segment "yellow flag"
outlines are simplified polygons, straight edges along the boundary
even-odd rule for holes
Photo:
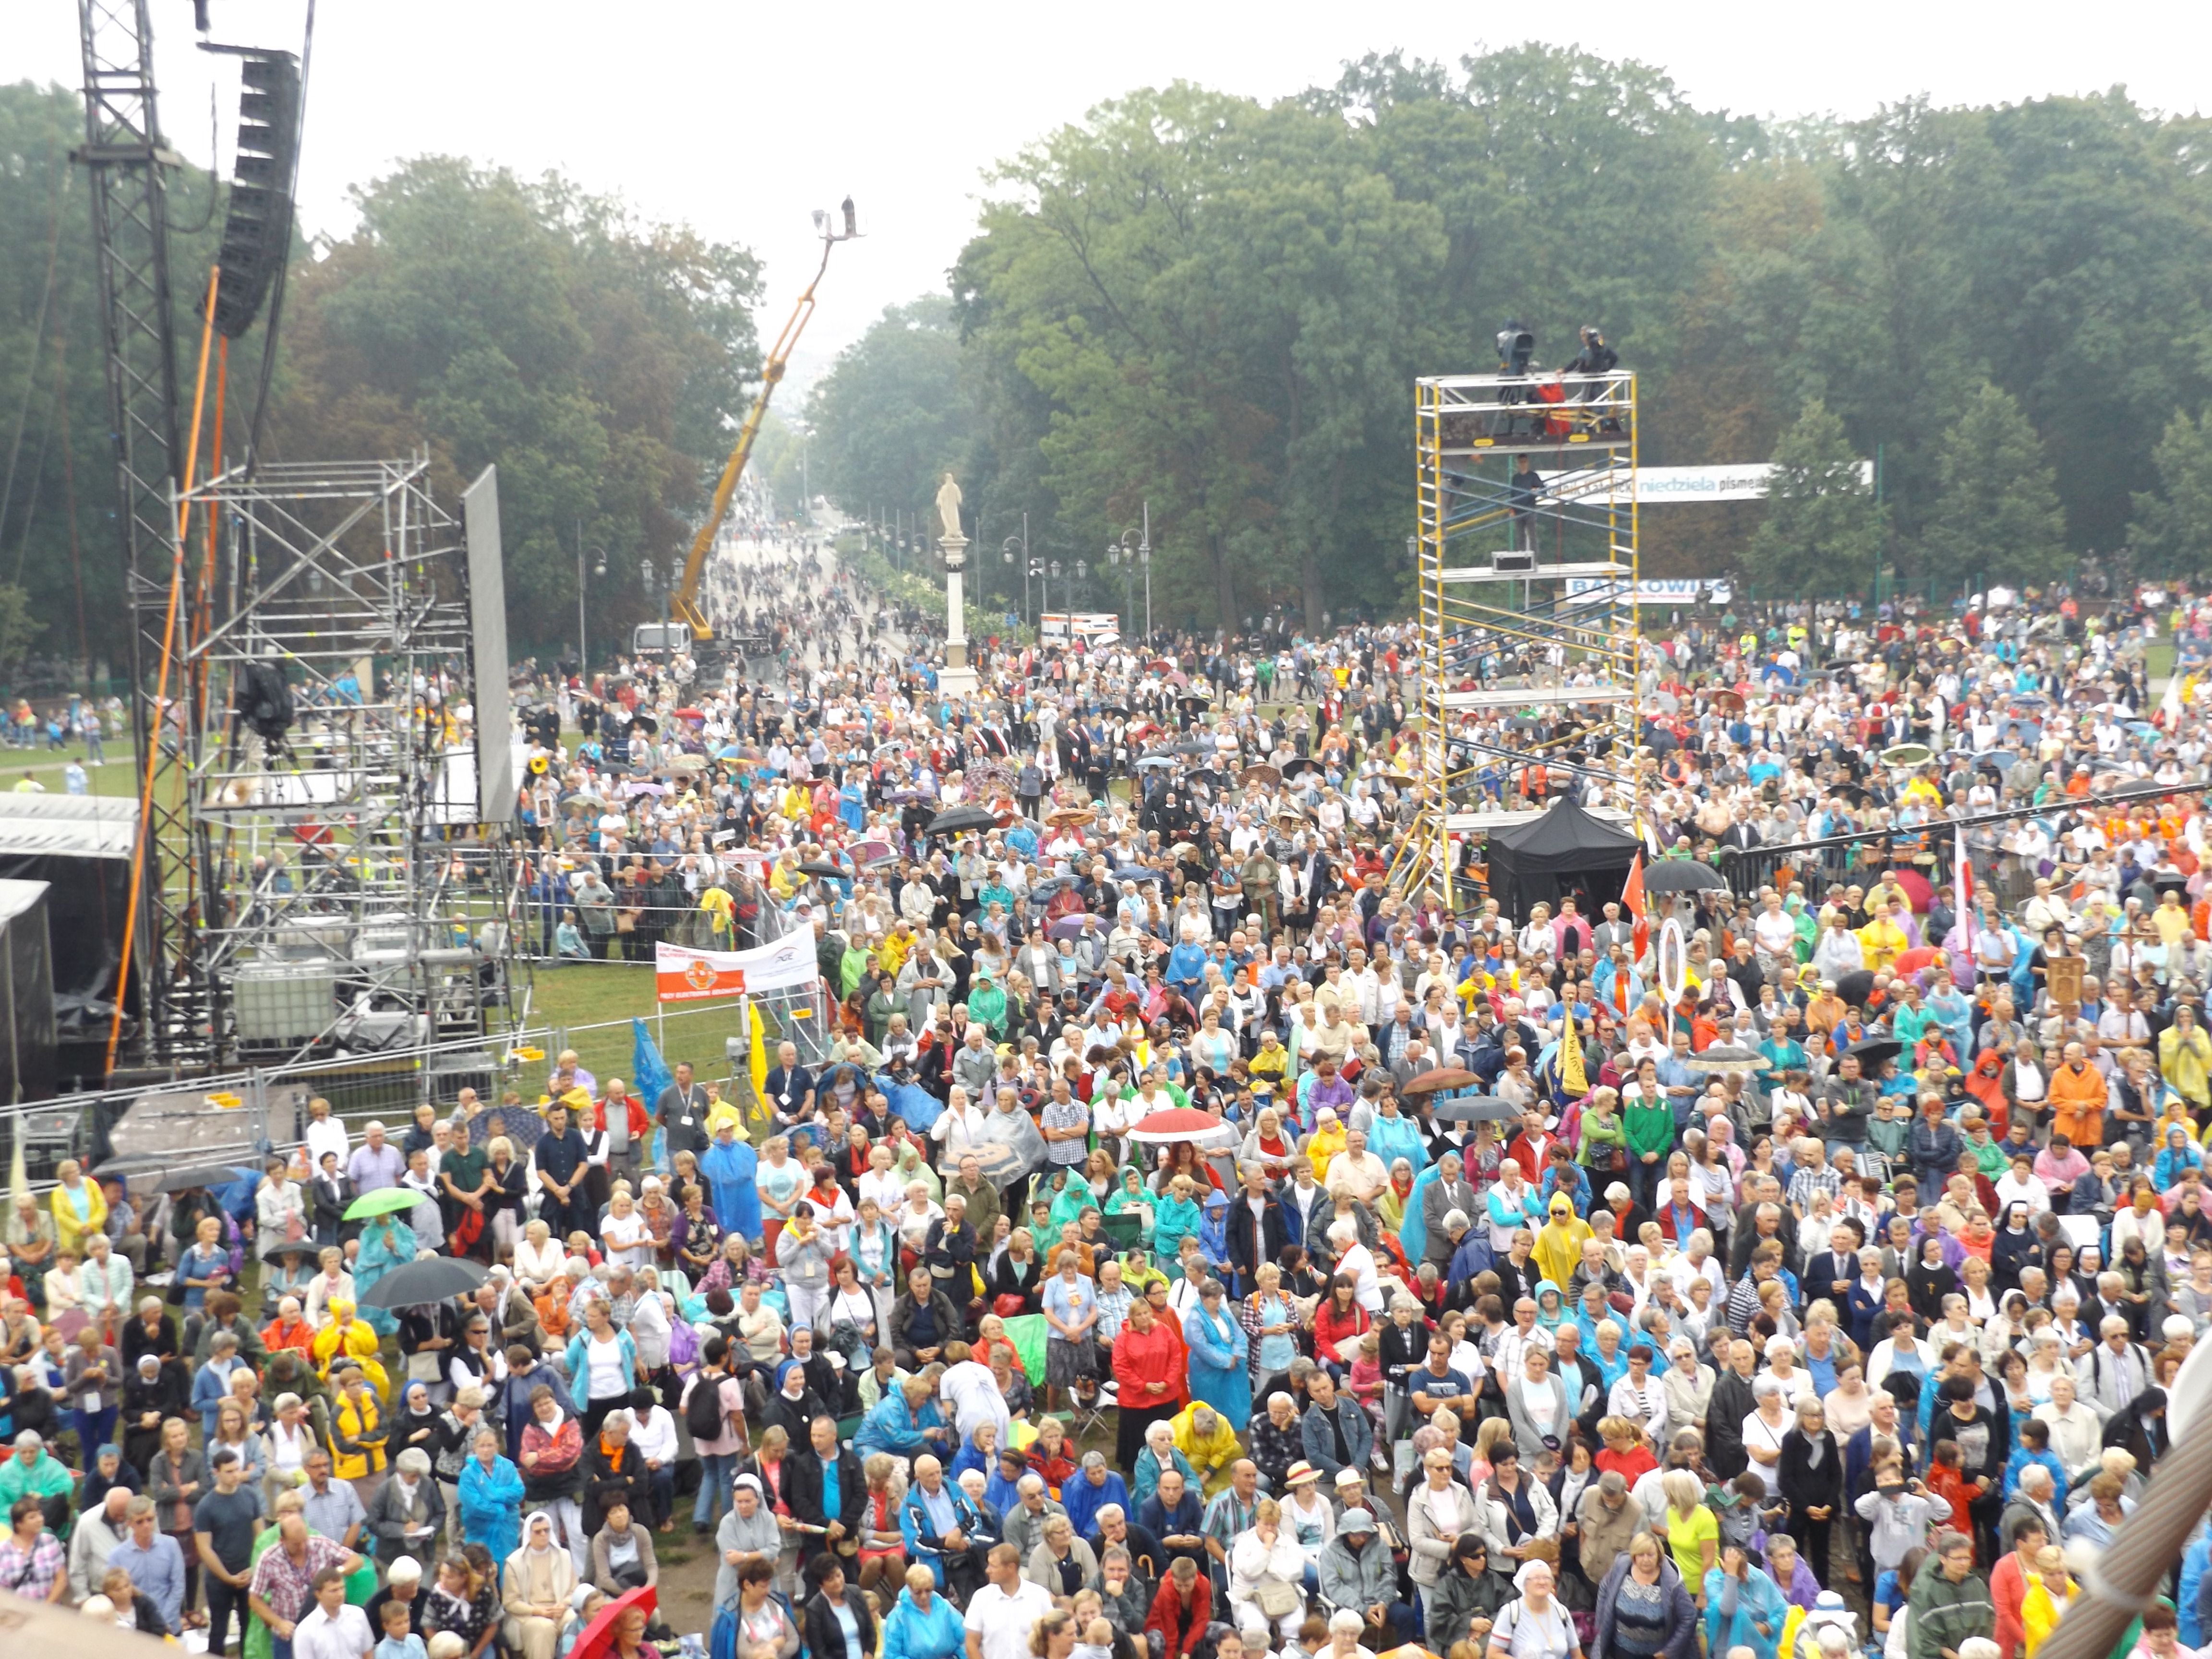
[[[748,998],[746,1005],[749,1022],[750,1054],[749,1069],[756,1098],[764,1103],[766,1096],[766,1081],[769,1067],[765,1042],[764,1027],[757,1008]]]
[[[1589,1091],[1583,1057],[1576,1033],[1571,1006],[1570,1003],[1563,1006],[1563,1030],[1560,1059],[1560,1075],[1563,1086],[1569,1095],[1578,1097]]]

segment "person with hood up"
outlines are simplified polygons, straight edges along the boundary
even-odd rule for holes
[[[965,1631],[962,1614],[938,1589],[931,1567],[918,1563],[907,1568],[903,1589],[882,1625],[881,1659],[959,1659],[965,1650]]]
[[[2191,1144],[2184,1127],[2179,1123],[2168,1123],[2164,1133],[2164,1143],[2154,1161],[2154,1181],[2158,1190],[2164,1192],[2179,1185],[2183,1170],[2189,1169],[2203,1170],[2205,1156],[2200,1148]]]
[[[1777,1659],[1784,1626],[1790,1607],[1771,1577],[1751,1562],[1745,1549],[1731,1542],[1723,1549],[1719,1564],[1707,1571],[1705,1584],[1707,1652],[1725,1653],[1737,1647],[1747,1648],[1760,1659]]]
[[[1556,1287],[1568,1283],[1582,1259],[1582,1243],[1595,1236],[1589,1225],[1577,1216],[1572,1199],[1563,1192],[1553,1192],[1547,1203],[1547,1219],[1537,1233],[1533,1256],[1540,1276]]]

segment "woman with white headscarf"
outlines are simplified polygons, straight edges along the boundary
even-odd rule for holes
[[[502,1575],[503,1642],[526,1659],[552,1659],[562,1629],[574,1618],[573,1601],[578,1581],[571,1553],[556,1542],[552,1515],[541,1509],[526,1517],[524,1544],[506,1560]]]

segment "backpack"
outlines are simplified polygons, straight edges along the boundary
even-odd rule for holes
[[[720,1440],[726,1432],[720,1394],[720,1376],[702,1370],[697,1373],[683,1406],[686,1429],[695,1442]]]

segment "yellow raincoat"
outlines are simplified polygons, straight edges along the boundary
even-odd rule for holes
[[[1594,1236],[1592,1228],[1575,1214],[1572,1200],[1565,1193],[1555,1193],[1550,1201],[1548,1219],[1536,1233],[1533,1257],[1540,1277],[1562,1287],[1563,1294],[1581,1260],[1581,1244]]]
[[[1208,1497],[1217,1494],[1229,1485],[1231,1466],[1244,1455],[1234,1428],[1217,1409],[1194,1400],[1178,1413],[1170,1424],[1174,1446],[1183,1454],[1200,1479]],[[1195,1426],[1195,1415],[1201,1408],[1213,1414],[1216,1428],[1211,1437],[1200,1436]]]
[[[1314,1169],[1317,1184],[1324,1183],[1329,1162],[1346,1149],[1346,1131],[1340,1122],[1321,1125],[1310,1138],[1306,1152]]]

